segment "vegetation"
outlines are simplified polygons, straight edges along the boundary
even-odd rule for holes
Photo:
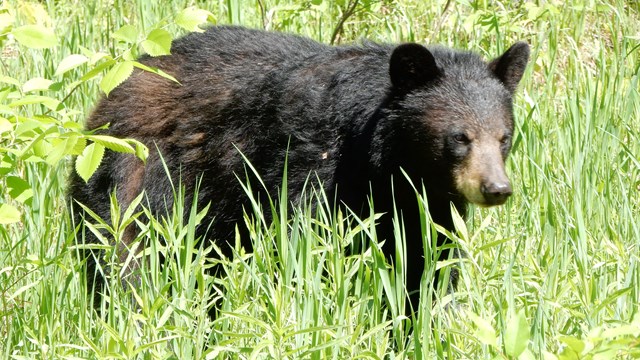
[[[0,190],[0,282],[0,357],[8,359],[41,358],[292,358],[603,359],[640,357],[640,61],[640,4],[636,1],[609,0],[551,1],[291,0],[225,1],[40,1],[9,0],[0,4]],[[217,24],[231,23],[302,34],[326,43],[346,43],[365,39],[384,42],[418,41],[474,50],[490,59],[519,39],[532,45],[532,60],[516,99],[517,133],[509,165],[516,195],[502,208],[470,209],[470,219],[451,235],[469,255],[461,264],[461,287],[453,294],[436,293],[433,304],[426,300],[415,318],[405,318],[403,285],[395,279],[404,271],[418,271],[403,264],[401,247],[391,268],[380,255],[370,219],[361,219],[329,209],[325,195],[310,191],[303,204],[288,210],[285,194],[269,208],[276,220],[266,223],[257,204],[247,218],[256,247],[252,255],[238,248],[235,258],[220,259],[215,248],[194,237],[194,229],[208,204],[185,208],[179,200],[168,217],[141,222],[139,209],[121,209],[113,202],[114,221],[73,224],[68,214],[64,180],[72,169],[89,178],[105,151],[126,151],[144,158],[147,148],[134,141],[100,137],[84,132],[81,125],[102,92],[107,93],[133,71],[138,54],[163,55],[172,39],[206,21]],[[142,229],[140,240],[149,245],[147,268],[139,284],[122,287],[117,270],[109,280],[110,294],[93,310],[84,279],[85,274],[75,230],[106,228],[111,238],[118,238],[127,224],[134,222]],[[214,279],[205,270],[218,262],[226,274]],[[452,264],[428,264],[425,279],[432,283],[435,268]],[[425,222],[426,244],[438,228]],[[214,320],[207,313],[213,302],[222,309]],[[435,257],[436,250],[427,245],[425,255]],[[426,286],[422,297],[430,300],[432,290]],[[181,199],[184,191],[176,184],[175,197]]]

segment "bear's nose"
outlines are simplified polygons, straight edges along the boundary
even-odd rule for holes
[[[509,182],[493,182],[489,183],[483,183],[481,187],[481,191],[484,197],[485,201],[487,205],[498,205],[503,204],[512,193],[512,189]]]

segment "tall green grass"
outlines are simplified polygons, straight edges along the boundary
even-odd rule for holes
[[[640,220],[640,9],[637,1],[520,2],[404,1],[361,1],[337,33],[337,44],[366,39],[384,42],[419,41],[475,50],[490,59],[518,39],[530,42],[533,56],[515,100],[517,132],[508,165],[516,194],[504,207],[487,209],[471,208],[469,220],[451,235],[468,255],[462,262],[460,287],[452,294],[441,293],[424,302],[415,319],[404,317],[402,271],[417,271],[404,263],[400,246],[392,269],[380,253],[371,218],[360,219],[328,207],[327,195],[310,190],[299,206],[287,208],[288,199],[248,209],[246,221],[256,250],[249,255],[237,245],[234,258],[220,258],[217,247],[194,237],[194,230],[208,203],[184,208],[184,191],[176,184],[174,207],[162,218],[130,211],[121,221],[133,221],[141,228],[139,239],[149,250],[140,258],[145,270],[139,280],[123,287],[122,273],[113,270],[108,277],[109,296],[99,298],[98,311],[93,311],[80,256],[82,242],[74,233],[85,225],[71,223],[64,189],[69,166],[25,160],[9,170],[0,165],[0,184],[6,185],[9,177],[25,179],[34,195],[22,204],[3,192],[2,203],[11,203],[23,212],[19,222],[0,226],[0,358],[299,358],[598,359],[640,357]],[[35,77],[52,78],[57,64],[67,55],[81,52],[81,47],[118,55],[124,50],[110,35],[126,23],[147,32],[191,4],[211,11],[218,23],[234,23],[302,34],[328,43],[351,2],[336,1],[181,2],[113,1],[78,2],[53,0],[36,3],[9,0],[2,5],[18,24],[49,20],[59,38],[56,48],[32,51],[7,38],[3,43],[0,72],[24,82]],[[82,123],[99,96],[96,80],[81,84],[67,99],[70,120]],[[1,116],[39,114],[42,110],[35,105],[8,109],[2,96]],[[1,133],[0,156],[12,156],[13,134]],[[428,263],[425,278],[430,283],[437,267],[449,264]],[[220,277],[210,277],[206,270],[214,265],[223,270]],[[214,319],[207,312],[213,302],[220,306]],[[32,16],[32,9],[42,9],[50,19]],[[426,236],[438,230],[432,224],[424,223]],[[166,25],[174,35],[183,33],[178,27]],[[431,298],[430,287],[424,287],[423,299]],[[426,239],[426,255],[436,251]],[[262,211],[270,211],[274,220],[266,221]],[[1,83],[0,94],[12,85]],[[113,202],[114,213],[125,211]],[[82,76],[82,67],[70,75]]]

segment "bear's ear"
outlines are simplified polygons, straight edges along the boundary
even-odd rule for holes
[[[413,43],[408,43],[397,46],[392,53],[390,60],[389,71],[391,82],[394,88],[404,91],[408,91],[418,87],[422,86],[435,79],[440,75],[440,71],[431,52],[425,47],[421,45]]]
[[[518,42],[513,45],[502,55],[489,63],[489,68],[511,93],[515,92],[518,84],[522,77],[529,58],[529,45],[524,42]]]

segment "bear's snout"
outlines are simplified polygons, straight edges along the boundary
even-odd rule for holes
[[[512,193],[512,189],[511,184],[507,181],[496,181],[494,182],[483,182],[481,186],[481,192],[484,198],[486,206],[500,205],[504,203]]]

